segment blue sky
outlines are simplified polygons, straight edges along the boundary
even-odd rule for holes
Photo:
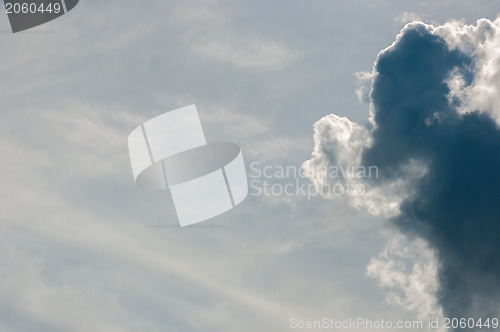
[[[127,149],[127,135],[139,124],[166,111],[196,103],[208,141],[229,141],[240,145],[247,164],[298,166],[314,157],[315,145],[322,142],[319,129],[334,125],[369,124],[370,103],[366,99],[370,82],[360,82],[354,73],[371,72],[379,52],[391,45],[404,25],[415,18],[436,26],[455,20],[474,25],[479,18],[496,19],[500,5],[491,1],[380,1],[373,3],[358,1],[249,1],[148,1],[136,2],[83,0],[71,12],[54,21],[23,33],[11,34],[6,14],[0,21],[2,51],[0,91],[0,169],[3,175],[0,191],[0,331],[289,331],[289,318],[305,319],[365,317],[375,320],[415,320],[429,314],[439,316],[442,309],[435,295],[438,284],[434,252],[424,242],[410,242],[387,224],[388,217],[346,199],[250,196],[240,206],[206,223],[217,227],[182,228],[150,226],[178,223],[167,193],[139,189],[134,184]],[[496,109],[487,99],[473,99],[478,90],[452,90],[478,109]],[[390,268],[395,259],[412,262],[410,274]],[[421,278],[430,280],[423,293],[411,293]],[[360,102],[355,90],[364,87],[365,100]],[[477,89],[489,80],[479,75]],[[346,115],[350,122],[335,120]]]

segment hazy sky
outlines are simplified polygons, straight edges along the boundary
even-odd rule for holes
[[[370,82],[359,82],[354,73],[371,71],[380,51],[392,44],[405,24],[415,19],[439,26],[454,19],[471,25],[481,18],[495,19],[500,11],[500,3],[489,1],[226,1],[152,1],[82,0],[71,12],[49,23],[12,35],[6,14],[0,17],[2,59],[0,66],[0,169],[3,176],[0,188],[0,331],[289,331],[291,318],[313,320],[325,317],[341,319],[364,317],[374,320],[422,320],[422,311],[404,298],[413,294],[388,294],[381,270],[391,253],[428,272],[437,268],[425,265],[431,250],[417,241],[409,244],[389,225],[387,216],[376,216],[344,199],[249,196],[240,206],[197,227],[176,228],[176,214],[167,192],[143,190],[135,186],[128,156],[127,137],[134,128],[150,118],[182,106],[196,104],[208,140],[235,142],[241,147],[250,175],[250,164],[299,167],[313,153],[322,118],[332,113],[364,126],[369,120],[370,101],[366,99]],[[428,315],[440,315],[441,306],[430,298]],[[422,255],[399,254],[395,248],[411,246]],[[355,91],[364,85],[365,89],[359,101]],[[438,287],[430,281],[428,293]]]

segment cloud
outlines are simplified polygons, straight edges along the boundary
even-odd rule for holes
[[[225,33],[220,35],[202,38],[195,40],[192,47],[197,52],[203,56],[231,64],[241,68],[248,68],[253,69],[257,68],[272,69],[281,69],[290,65],[300,56],[299,52],[289,49],[279,42],[255,36],[242,36]]]
[[[375,45],[385,38],[385,27],[395,14],[385,6],[352,12],[351,6],[287,4],[285,12],[279,3],[264,5],[254,2],[208,1],[147,1],[128,6],[116,1],[82,1],[76,12],[43,27],[53,32],[3,36],[0,138],[1,166],[3,177],[1,189],[0,270],[0,330],[5,331],[227,331],[286,331],[290,315],[311,318],[323,315],[347,318],[357,313],[374,318],[399,318],[407,314],[379,303],[380,295],[365,278],[365,259],[380,247],[381,237],[374,232],[380,219],[347,210],[342,203],[319,199],[276,202],[264,197],[250,197],[240,208],[209,222],[223,227],[194,228],[181,233],[176,228],[151,228],[151,224],[175,224],[175,214],[166,193],[141,191],[134,186],[127,153],[126,137],[137,124],[171,109],[195,102],[200,108],[208,137],[240,142],[246,157],[275,164],[294,164],[307,153],[311,139],[304,136],[312,121],[332,99],[346,105],[351,98],[345,98],[353,62],[370,62],[365,40]],[[242,63],[226,54],[220,57],[203,53],[218,45],[243,57]],[[323,66],[332,53],[343,59],[331,72]],[[358,23],[366,19],[377,27],[367,35]],[[314,24],[288,24],[305,20]],[[309,50],[303,59],[301,50]]]
[[[350,122],[348,127],[357,129],[349,131],[337,125],[351,121],[330,115],[319,121],[315,127],[315,149],[311,159],[304,164],[311,175],[315,164],[333,165],[351,162],[378,166],[380,177],[365,179],[368,194],[350,201],[351,205],[364,208],[373,213],[381,212],[370,208],[375,196],[381,201],[394,203],[390,225],[404,234],[421,240],[437,258],[437,274],[438,286],[434,292],[446,317],[490,317],[496,313],[500,296],[500,267],[497,263],[500,259],[500,208],[497,202],[500,195],[500,129],[498,125],[498,106],[494,96],[500,83],[496,78],[499,60],[497,31],[500,20],[493,22],[483,19],[478,21],[477,26],[462,26],[456,22],[437,27],[416,22],[406,25],[392,45],[379,53],[373,71],[369,123],[363,127]],[[400,273],[398,264],[385,253],[373,260],[369,268],[370,273],[385,285],[395,276],[400,289],[412,279]],[[339,144],[347,133],[364,132],[360,142],[354,140],[349,144]],[[398,302],[408,308],[418,308],[407,293],[406,299]],[[328,179],[310,176],[310,180],[322,186]],[[401,182],[396,196],[389,185]],[[435,287],[430,283],[426,288],[430,293]],[[327,119],[335,123],[325,126]],[[360,199],[365,203],[355,204]]]
[[[233,73],[232,65],[215,68],[216,76],[206,74],[217,60],[198,57],[179,35],[187,29],[196,30],[207,20],[207,29],[214,31],[222,28],[214,24],[213,7],[179,18],[172,14],[170,2],[149,2],[136,7],[124,7],[113,1],[82,4],[74,23],[53,21],[58,33],[25,35],[5,39],[5,61],[0,66],[3,77],[0,102],[0,148],[3,179],[0,194],[1,219],[0,240],[0,331],[7,331],[182,331],[227,331],[284,330],[291,315],[314,316],[319,311],[341,313],[345,316],[359,307],[350,291],[332,277],[345,278],[336,267],[318,244],[330,245],[324,234],[338,233],[324,221],[332,208],[324,204],[311,209],[310,202],[275,204],[264,198],[249,198],[240,208],[209,222],[223,227],[194,228],[181,233],[176,228],[151,226],[177,223],[168,193],[143,191],[134,186],[127,149],[127,137],[133,128],[147,119],[173,108],[195,102],[204,108],[208,129],[215,139],[230,139],[242,143],[245,157],[277,162],[305,143],[282,136],[273,124],[268,105],[257,102],[249,113],[241,98],[255,99],[254,93],[241,88],[242,77]],[[337,294],[335,302],[324,290]],[[214,86],[220,92],[202,92]],[[212,79],[226,76],[232,79],[216,81]],[[234,105],[219,100],[239,100]],[[233,95],[232,86],[243,92]],[[225,25],[225,29],[235,30],[239,28]],[[267,36],[255,40],[272,40]],[[325,265],[331,273],[324,273]]]
[[[258,320],[261,328],[271,327],[277,331],[292,313],[308,312],[305,306],[288,303],[277,295],[270,299],[268,285],[247,278],[250,273],[259,274],[263,259],[286,254],[294,249],[295,243],[287,237],[261,240],[261,235],[254,237],[255,228],[250,232],[234,232],[234,228],[209,228],[182,234],[175,229],[156,229],[148,226],[175,220],[165,194],[148,193],[135,187],[131,173],[126,138],[131,129],[144,120],[143,116],[121,109],[104,108],[71,100],[9,114],[2,126],[0,149],[3,158],[2,171],[9,175],[2,182],[0,205],[2,212],[0,264],[4,267],[0,273],[0,295],[4,300],[0,305],[0,329],[20,331],[81,331],[91,329],[95,331],[164,331],[165,326],[179,331],[212,330],[232,330],[253,331]],[[227,118],[228,124],[236,125],[246,118]],[[255,215],[253,207],[240,215]],[[283,286],[279,293],[290,295],[287,287]],[[243,219],[225,215],[227,219]],[[244,244],[243,240],[258,243]]]
[[[464,25],[457,21],[448,23],[435,29],[435,33],[443,38],[447,43],[450,50],[458,50],[473,58],[474,77],[472,82],[469,82],[469,77],[462,72],[456,71],[452,73],[448,79],[448,85],[450,89],[449,96],[450,102],[458,104],[458,112],[465,114],[477,111],[488,114],[500,125],[500,101],[498,97],[500,89],[500,20],[492,21],[485,19],[481,19],[477,21],[477,25]]]
[[[415,13],[406,11],[401,14],[397,16],[394,20],[395,22],[400,23],[406,24],[415,21],[420,21],[422,20],[421,16]]]
[[[177,5],[173,15],[183,29],[179,37],[180,41],[201,57],[243,69],[251,69],[280,70],[290,65],[298,59],[304,52],[293,49],[285,45],[282,41],[270,39],[255,32],[242,31],[235,27],[233,13],[224,5],[215,0],[204,7]],[[179,16],[183,19],[178,20]]]
[[[442,312],[436,295],[438,290],[438,261],[434,254],[433,250],[429,249],[425,241],[417,239],[408,243],[409,240],[400,235],[395,234],[389,242],[383,252],[371,259],[367,267],[367,275],[377,280],[380,286],[388,291],[386,297],[387,302],[398,305],[409,311],[417,312],[419,319],[424,320],[430,317],[442,317]]]
[[[378,165],[374,164],[363,164],[362,153],[372,145],[372,136],[373,128],[361,126],[344,117],[330,114],[317,121],[314,125],[314,148],[311,159],[305,161],[302,165],[304,173],[315,186],[316,190],[323,193],[326,198],[339,198],[352,207],[363,209],[376,216],[397,216],[400,203],[412,194],[412,185],[425,174],[426,168],[424,164],[413,159],[409,160],[407,164],[403,165],[399,171],[402,176],[388,180],[382,183],[374,182],[380,175]],[[324,190],[324,188],[334,188],[339,185],[343,188],[352,188],[352,192],[339,195],[333,190]],[[366,174],[361,175],[357,172],[365,170]]]
[[[360,103],[363,102],[369,102],[369,92],[370,90],[371,80],[373,77],[372,73],[368,72],[357,72],[353,75],[355,75],[357,82],[358,87],[355,92],[357,96]]]

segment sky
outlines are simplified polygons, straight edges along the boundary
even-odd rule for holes
[[[498,158],[500,106],[497,102],[500,24],[494,21],[500,12],[500,5],[492,1],[272,1],[143,1],[134,3],[112,0],[82,0],[73,10],[52,22],[13,35],[6,15],[0,15],[0,42],[3,56],[0,65],[0,169],[3,175],[0,191],[0,331],[291,331],[291,320],[354,319],[409,321],[449,317],[498,317],[498,231]],[[279,184],[302,182],[321,188],[327,184],[361,184],[367,190],[361,195],[250,195],[238,207],[194,227],[180,228],[169,192],[140,189],[134,184],[126,139],[134,128],[159,114],[192,104],[197,106],[207,140],[234,142],[242,148],[249,180],[262,181],[255,170],[303,167],[306,178],[270,176],[269,181]],[[321,167],[353,165],[378,166],[378,177],[332,179],[320,173]],[[441,328],[407,329],[411,331],[439,331]]]

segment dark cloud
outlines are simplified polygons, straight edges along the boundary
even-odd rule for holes
[[[448,97],[449,90],[446,81],[452,72],[458,70],[468,85],[473,82],[475,59],[456,49],[450,51],[444,39],[433,33],[427,25],[414,24],[407,27],[394,45],[379,55],[375,67],[376,75],[374,79],[371,94],[376,128],[373,132],[373,145],[363,152],[363,162],[368,165],[378,165],[382,177],[378,180],[382,182],[392,180],[400,175],[403,166],[413,160],[421,160],[427,164],[428,172],[417,183],[414,194],[400,205],[401,214],[390,221],[405,234],[425,239],[436,252],[439,262],[439,276],[440,289],[437,295],[446,317],[486,317],[498,310],[500,287],[500,130],[493,119],[484,113],[474,112],[459,115],[457,103],[450,103]]]

